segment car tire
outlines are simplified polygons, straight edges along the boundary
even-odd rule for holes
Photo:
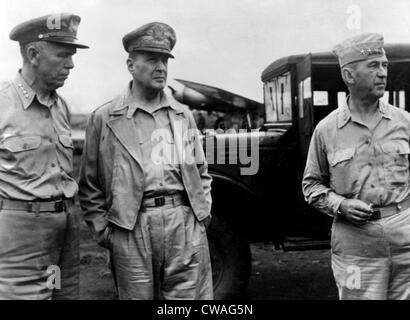
[[[251,270],[251,256],[249,243],[240,237],[240,234],[229,224],[216,216],[214,216],[207,231],[212,266],[214,293],[214,300],[238,299],[243,298],[248,284]]]

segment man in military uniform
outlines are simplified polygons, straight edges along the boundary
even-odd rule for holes
[[[383,48],[384,41],[381,35],[373,33],[366,33],[350,38],[336,46],[334,51],[339,60],[342,77],[350,93],[344,105],[334,111],[319,123],[313,133],[303,180],[303,189],[306,200],[320,210],[334,217],[332,229],[331,245],[332,249],[332,268],[341,299],[410,299],[410,203],[409,166],[410,114],[382,101],[386,86],[388,61]]]
[[[80,201],[86,220],[98,243],[111,251],[113,269],[120,299],[209,299],[213,297],[211,268],[206,229],[210,219],[211,201],[211,181],[193,116],[189,109],[175,101],[163,91],[166,86],[168,59],[173,57],[171,51],[176,41],[175,31],[166,24],[154,22],[143,26],[125,35],[123,39],[124,48],[129,54],[127,66],[132,78],[124,93],[92,112],[87,128],[80,175]],[[181,158],[190,147],[195,151],[195,159]]]
[[[73,173],[72,159],[73,151],[67,103],[54,91],[63,85],[73,67],[72,57],[78,48],[88,47],[77,43],[76,35],[80,17],[68,13],[41,17],[20,24],[11,31],[10,39],[20,42],[23,65],[12,82],[5,82],[0,85],[0,259],[0,299],[49,299],[53,298],[76,299],[79,293],[79,267],[78,222],[71,212],[72,200],[78,189]]]

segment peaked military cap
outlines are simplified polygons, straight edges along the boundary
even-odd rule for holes
[[[61,14],[51,14],[23,22],[12,29],[10,33],[10,39],[18,42],[21,44],[25,44],[38,41],[46,41],[64,44],[84,49],[89,47],[83,44],[77,43],[77,32],[81,19],[79,16],[62,12]]]
[[[165,54],[174,59],[174,57],[171,52],[176,42],[176,35],[174,30],[168,25],[164,23],[157,22],[153,22],[142,26],[135,30],[125,35],[122,40],[124,48],[127,52],[141,51],[156,52]]]
[[[385,56],[385,52],[383,48],[384,42],[383,35],[376,33],[365,33],[347,39],[334,47],[333,51],[338,58],[340,66],[343,67],[350,63],[361,61],[377,57]]]

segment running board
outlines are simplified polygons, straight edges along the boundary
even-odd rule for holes
[[[313,250],[317,250],[330,249],[330,241],[328,240],[311,240],[309,241],[285,241],[282,245],[283,250],[286,251],[296,251]]]

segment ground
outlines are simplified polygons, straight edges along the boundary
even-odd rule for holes
[[[252,260],[252,272],[247,294],[249,300],[300,300],[309,299],[332,300],[337,299],[337,290],[334,281],[330,265],[330,250],[320,250],[293,252],[276,251],[272,246],[259,243],[251,244]]]

